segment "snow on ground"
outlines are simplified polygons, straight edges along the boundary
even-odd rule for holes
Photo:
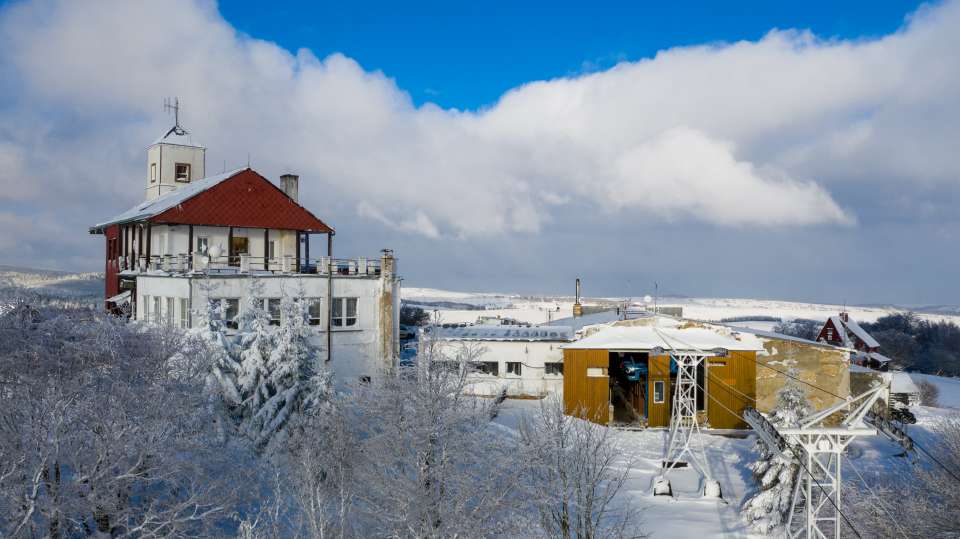
[[[653,496],[653,481],[659,475],[667,434],[666,429],[649,429],[640,431],[617,431],[617,440],[624,450],[621,467],[632,461],[627,482],[618,496],[643,510],[640,517],[644,524],[643,529],[654,536],[667,538],[764,537],[750,532],[739,517],[739,510],[746,496],[754,486],[747,467],[755,458],[754,448],[755,438],[752,434],[737,438],[704,433],[705,451],[714,478],[720,482],[724,499],[720,501],[702,498],[699,494],[701,487],[694,472],[689,469],[679,469],[672,472],[670,477],[675,497]],[[514,433],[523,414],[538,414],[539,401],[508,400],[496,421],[505,431]]]
[[[464,293],[422,288],[403,288],[402,293],[403,299],[414,303],[423,302],[433,303],[440,302],[458,303],[471,308],[456,308],[434,307],[445,323],[475,322],[479,315],[488,315],[506,317],[534,324],[546,323],[551,320],[569,317],[572,312],[573,297],[567,296],[541,296],[494,293]],[[823,320],[845,309],[859,322],[872,322],[881,317],[904,309],[890,306],[882,307],[851,306],[757,299],[715,298],[661,298],[660,303],[664,305],[677,305],[683,308],[684,317],[708,321],[718,321],[729,318],[762,317],[775,317],[789,320],[801,318]],[[931,320],[947,320],[960,324],[960,316],[947,314],[918,313],[918,317]],[[733,322],[743,327],[769,331],[776,322],[762,321]],[[584,298],[584,305],[603,304],[613,307],[624,298]]]
[[[938,403],[941,408],[945,408],[960,409],[960,379],[917,373],[910,373],[911,379],[915,382],[928,381],[934,384],[939,390]]]

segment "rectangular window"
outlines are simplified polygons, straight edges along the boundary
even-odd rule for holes
[[[169,325],[173,326],[175,319],[175,298],[169,296],[166,300],[166,305],[165,322]]]
[[[556,375],[563,376],[563,362],[545,362],[545,375]]]
[[[335,327],[348,327],[357,325],[357,298],[333,298],[333,312],[332,325]]]
[[[655,403],[664,403],[664,381],[654,381],[653,402]]]
[[[189,182],[191,178],[190,175],[190,164],[180,163],[175,163],[175,180],[178,182]]]
[[[201,236],[197,238],[197,245],[196,249],[199,254],[206,255],[209,248],[209,238],[205,236]]]
[[[322,316],[322,303],[320,298],[308,298],[309,320],[309,325],[314,326],[318,326],[321,324]]]
[[[518,376],[522,376],[522,364],[519,362],[506,362],[506,370],[507,374]]]
[[[223,300],[224,319],[226,328],[237,329],[238,325],[239,310],[240,302],[239,298],[227,298]]]
[[[499,376],[499,362],[489,362],[477,362],[473,363],[473,367],[476,372],[483,374],[494,376]]]
[[[142,320],[149,321],[150,317],[150,296],[146,295],[143,295],[141,300],[142,306]]]
[[[157,179],[157,167],[156,163],[151,163],[150,168],[150,181],[151,183],[155,183]]]
[[[158,296],[153,296],[152,315],[152,321],[159,323],[161,320],[161,312],[162,298]]]
[[[190,324],[190,316],[189,300],[186,298],[182,298],[179,300],[180,308],[180,320],[179,324],[181,328],[185,329],[189,328]]]
[[[268,251],[267,258],[272,259],[276,258],[276,241],[271,239],[268,243]]]
[[[265,309],[269,318],[269,324],[275,326],[279,326],[281,321],[281,298],[267,298],[264,300],[265,304]]]

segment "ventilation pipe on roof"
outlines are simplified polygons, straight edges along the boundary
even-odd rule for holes
[[[282,185],[282,189],[287,196],[291,198],[294,202],[298,202],[298,190],[299,176],[294,174],[285,174],[280,176],[280,178]]]

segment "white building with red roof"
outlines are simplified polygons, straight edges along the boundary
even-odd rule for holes
[[[310,299],[310,324],[316,326],[315,340],[338,374],[364,376],[377,368],[377,362],[392,362],[398,353],[399,293],[396,260],[388,248],[377,257],[333,258],[334,229],[298,203],[299,177],[291,174],[280,176],[280,187],[249,167],[205,177],[205,150],[178,124],[148,148],[145,201],[90,228],[90,233],[106,236],[105,272],[107,308],[129,313],[131,317],[190,329],[199,321],[195,313],[211,299],[221,299],[227,320],[235,319],[243,308],[241,300],[255,281],[270,310],[277,311],[282,295],[299,295]],[[320,256],[310,256],[310,235],[325,235],[327,251]]]

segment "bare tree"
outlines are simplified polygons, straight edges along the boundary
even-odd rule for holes
[[[307,520],[303,533],[318,537],[481,537],[518,535],[526,529],[520,488],[522,461],[517,458],[514,442],[490,421],[496,402],[466,396],[469,362],[475,352],[467,350],[447,355],[431,342],[423,342],[417,367],[379,374],[332,399],[326,409],[302,420],[292,437],[289,470],[293,492]]]
[[[64,311],[35,323],[2,328],[0,338],[0,453],[5,464],[0,465],[0,535],[7,537],[60,537],[84,535],[107,535],[115,537],[168,537],[218,535],[234,520],[233,514],[242,508],[246,490],[257,482],[250,474],[251,455],[242,445],[218,443],[211,426],[216,421],[205,401],[203,381],[208,368],[202,356],[186,357],[183,335],[172,329],[133,324],[93,311]]]
[[[546,537],[588,539],[604,537],[641,537],[638,509],[617,498],[633,464],[625,460],[611,429],[565,415],[562,403],[555,395],[542,402],[539,417],[525,418],[521,423],[522,457],[526,462],[528,496],[539,515],[540,530]]]
[[[883,475],[866,473],[863,477],[866,484],[862,484],[856,475],[847,473],[846,478],[851,486],[848,504],[852,509],[848,512],[863,537],[960,537],[960,482],[926,457],[922,457],[918,463],[895,459],[885,463]],[[951,416],[940,420],[930,427],[936,443],[926,448],[949,470],[960,470],[960,416]]]
[[[938,407],[939,405],[938,398],[939,400],[939,388],[933,383],[928,380],[920,380],[917,384],[920,391],[920,401],[922,405],[930,407]]]

